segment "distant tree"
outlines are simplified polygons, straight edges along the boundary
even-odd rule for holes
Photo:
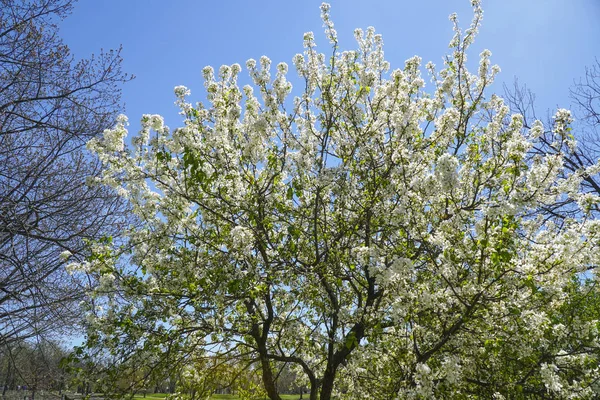
[[[4,347],[28,338],[58,334],[73,327],[81,316],[78,304],[83,298],[81,285],[65,271],[66,258],[78,259],[86,241],[117,234],[121,228],[123,203],[107,188],[87,186],[85,180],[100,174],[100,163],[84,151],[84,144],[113,124],[116,113],[122,110],[120,99],[120,84],[128,79],[121,71],[119,51],[110,51],[88,59],[76,60],[59,36],[57,23],[70,13],[74,0],[0,0],[0,346]]]
[[[171,132],[159,115],[143,115],[141,131],[126,148],[126,118],[89,144],[107,167],[101,181],[128,199],[142,226],[128,230],[126,246],[95,242],[88,259],[74,268],[94,273],[103,283],[93,294],[102,307],[90,311],[88,347],[112,356],[111,377],[148,360],[158,365],[182,365],[189,356],[249,361],[251,371],[260,371],[262,388],[272,400],[282,399],[276,383],[279,370],[290,367],[308,387],[310,400],[391,398],[593,398],[598,396],[599,340],[598,321],[592,308],[575,315],[588,286],[580,285],[581,273],[596,270],[599,261],[600,225],[589,210],[600,198],[580,194],[578,176],[563,164],[574,147],[570,135],[571,112],[558,109],[552,126],[557,152],[530,155],[544,139],[545,127],[538,120],[525,129],[522,115],[512,114],[501,97],[486,92],[499,69],[490,65],[490,51],[481,52],[477,74],[467,71],[466,58],[483,15],[478,1],[473,1],[474,19],[467,31],[461,30],[454,14],[455,33],[442,69],[427,63],[432,89],[426,91],[419,57],[408,59],[403,68],[391,71],[384,58],[382,38],[371,29],[355,31],[359,49],[341,52],[326,3],[322,4],[322,18],[333,52],[327,56],[317,52],[313,33],[304,34],[304,52],[293,59],[303,86],[292,100],[285,62],[278,64],[273,80],[268,57],[246,62],[253,85],[238,87],[239,64],[204,69],[208,104],[188,104],[186,87],[174,88],[185,122]],[[578,211],[560,224],[539,211],[566,198]]]
[[[0,347],[0,376],[3,396],[10,392],[14,392],[18,386],[27,387],[28,393],[32,398],[40,391],[52,391],[60,393],[68,380],[62,367],[61,361],[68,355],[68,351],[59,343],[39,338],[39,341],[14,341],[7,345]]]

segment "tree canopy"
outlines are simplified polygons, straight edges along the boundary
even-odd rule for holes
[[[473,22],[464,32],[453,14],[455,33],[443,66],[425,65],[431,85],[426,85],[419,56],[407,60],[403,68],[392,70],[384,58],[382,37],[372,28],[355,31],[357,50],[341,51],[327,3],[320,7],[331,54],[318,53],[312,32],[304,34],[304,51],[292,60],[302,84],[294,97],[285,62],[273,69],[267,56],[245,63],[253,84],[238,86],[241,65],[203,68],[208,102],[189,104],[187,87],[174,88],[184,125],[171,131],[159,115],[143,115],[141,130],[126,147],[126,118],[88,145],[106,166],[98,184],[108,185],[129,202],[142,226],[127,231],[127,243],[118,247],[107,241],[95,243],[89,260],[69,267],[95,274],[103,284],[93,295],[94,306],[89,311],[88,355],[98,349],[113,376],[145,362],[148,379],[162,367],[189,369],[197,360],[234,362],[236,367],[260,373],[264,393],[272,400],[280,399],[276,383],[280,369],[291,367],[310,389],[310,399],[351,398],[592,398],[598,394],[598,319],[595,271],[600,225],[589,212],[599,199],[595,194],[581,193],[582,176],[564,168],[564,152],[532,153],[545,129],[539,120],[525,128],[521,114],[511,114],[503,99],[488,90],[500,68],[491,65],[489,50],[482,51],[476,73],[467,71],[467,55],[483,16],[478,0],[473,2]],[[576,146],[570,131],[571,113],[560,108],[550,128],[558,150]],[[577,209],[569,218],[554,218],[539,210],[569,197]],[[585,173],[594,174],[600,166],[593,163]],[[208,367],[194,372],[212,373]]]

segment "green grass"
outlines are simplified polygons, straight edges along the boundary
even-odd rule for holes
[[[158,393],[154,394],[146,394],[145,399],[142,393],[134,396],[134,400],[140,400],[144,399],[151,400],[163,399],[168,395],[162,393]],[[240,398],[236,395],[220,394],[216,394],[212,396],[212,399],[217,400],[237,400]],[[284,395],[280,395],[283,400],[298,400],[300,397],[300,395]],[[304,395],[304,399],[308,399],[308,395]]]
[[[236,400],[240,398],[236,395],[214,394],[211,399],[220,400]],[[283,400],[296,400],[300,398],[300,395],[287,395],[284,394],[280,395]],[[309,397],[306,395],[302,398],[306,399]]]
[[[146,394],[146,396],[145,398],[143,394],[139,394],[135,396],[134,395],[134,399],[144,399],[144,398],[149,400],[164,399],[167,395],[168,394],[160,393],[154,393],[152,394]]]

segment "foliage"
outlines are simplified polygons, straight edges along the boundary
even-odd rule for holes
[[[490,65],[490,51],[481,52],[477,75],[467,71],[467,51],[474,39],[483,13],[475,0],[473,24],[463,33],[454,14],[455,33],[442,69],[426,64],[433,88],[427,92],[418,56],[407,60],[404,68],[391,71],[383,56],[383,41],[372,29],[355,31],[359,49],[341,52],[326,3],[321,6],[325,32],[332,45],[331,57],[318,53],[312,32],[304,35],[305,52],[294,57],[294,66],[305,85],[292,100],[285,62],[277,65],[273,80],[268,57],[246,63],[253,85],[238,86],[239,65],[203,69],[208,103],[188,104],[186,87],[174,88],[185,125],[170,132],[159,115],[146,115],[131,148],[125,148],[126,118],[88,145],[107,167],[100,181],[128,200],[143,226],[128,231],[128,246],[96,244],[91,258],[79,267],[102,275],[106,284],[93,295],[102,304],[90,320],[89,349],[100,349],[115,360],[113,372],[147,359],[159,367],[183,368],[187,359],[222,357],[262,372],[262,387],[271,399],[280,399],[276,384],[278,371],[290,365],[310,388],[310,398],[539,398],[556,397],[591,398],[598,394],[598,315],[593,307],[581,313],[578,305],[587,297],[597,298],[594,273],[600,224],[589,213],[588,202],[575,201],[576,218],[552,219],[537,211],[566,197],[578,199],[580,181],[564,168],[562,151],[529,157],[544,129],[540,121],[525,129],[522,116],[511,114],[501,98],[486,91],[500,69]],[[555,140],[569,148],[570,112],[558,109],[553,128]],[[590,274],[592,283],[579,284],[583,272]]]

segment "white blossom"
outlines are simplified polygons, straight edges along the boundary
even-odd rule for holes
[[[60,259],[63,261],[67,261],[72,255],[71,251],[67,250],[66,250],[60,253]]]

